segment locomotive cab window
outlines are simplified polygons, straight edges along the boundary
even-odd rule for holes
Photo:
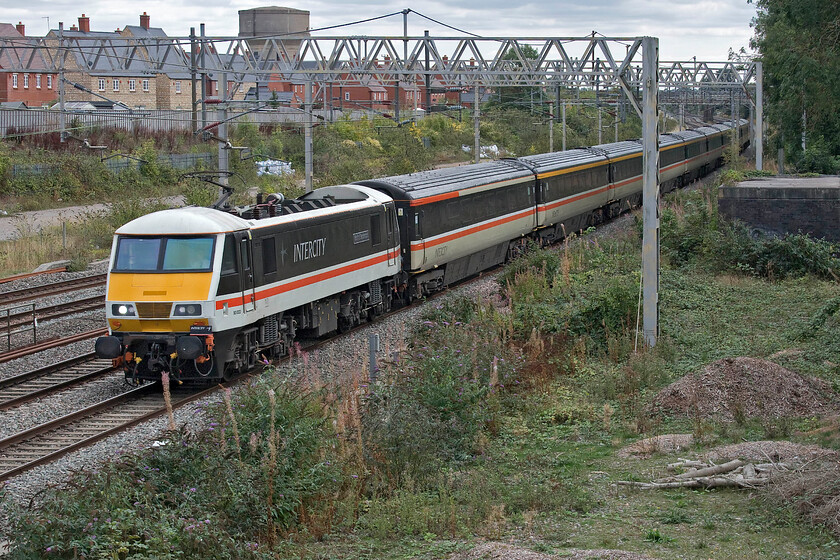
[[[214,237],[155,237],[151,238],[129,237],[120,237],[118,241],[114,269],[119,272],[164,272],[187,271],[210,271],[213,252],[215,241]]]
[[[222,261],[221,272],[222,275],[229,275],[237,273],[237,269],[235,247],[235,242],[232,235],[227,235],[225,238]]]

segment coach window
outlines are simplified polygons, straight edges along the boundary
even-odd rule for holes
[[[266,275],[276,272],[277,268],[277,263],[275,245],[275,239],[272,237],[267,237],[262,240],[263,274]]]

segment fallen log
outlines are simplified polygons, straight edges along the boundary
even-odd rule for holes
[[[722,477],[701,477],[687,480],[676,480],[665,482],[649,482],[649,483],[629,481],[618,481],[617,484],[621,486],[629,486],[644,489],[662,489],[685,488],[707,489],[718,488],[752,488],[765,485],[769,480],[765,478],[749,478],[740,477],[736,478]]]
[[[745,462],[737,459],[723,464],[690,471],[675,476],[674,478],[681,479],[711,476],[732,471],[745,465]]]

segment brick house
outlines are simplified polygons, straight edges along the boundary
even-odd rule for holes
[[[129,107],[156,108],[156,77],[150,66],[137,55],[133,54],[119,31],[109,32],[90,31],[90,18],[83,14],[78,20],[79,24],[63,32],[65,47],[69,47],[72,54],[67,60],[65,67],[65,101],[92,101],[104,99],[124,104]],[[55,50],[59,47],[58,30],[51,30],[47,36],[47,45]]]
[[[6,103],[13,102],[22,102],[29,107],[38,107],[48,105],[58,97],[57,73],[46,70],[47,66],[39,50],[25,47],[31,43],[25,36],[25,26],[21,23],[14,25],[7,23],[0,23],[0,37],[14,40],[14,44],[22,48],[6,49],[0,55],[0,102]],[[21,66],[23,62],[28,62],[29,70],[24,73],[13,69]]]
[[[191,110],[192,100],[192,83],[189,56],[177,43],[169,39],[164,30],[158,27],[150,27],[150,16],[144,12],[140,17],[140,26],[128,25],[120,33],[121,37],[129,38],[150,39],[143,50],[142,57],[145,61],[137,64],[138,67],[145,66],[145,70],[154,78],[154,102],[143,107],[170,110]],[[201,87],[198,82],[196,88]]]

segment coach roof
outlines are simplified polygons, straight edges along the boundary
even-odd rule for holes
[[[519,158],[534,168],[537,173],[545,173],[561,169],[566,169],[584,165],[591,164],[606,160],[605,156],[599,153],[584,149],[574,149],[565,151],[528,156]]]
[[[416,200],[492,184],[522,179],[533,179],[533,173],[514,160],[500,160],[475,165],[452,167],[357,182],[356,184],[362,185],[385,191],[394,198],[400,200]]]

